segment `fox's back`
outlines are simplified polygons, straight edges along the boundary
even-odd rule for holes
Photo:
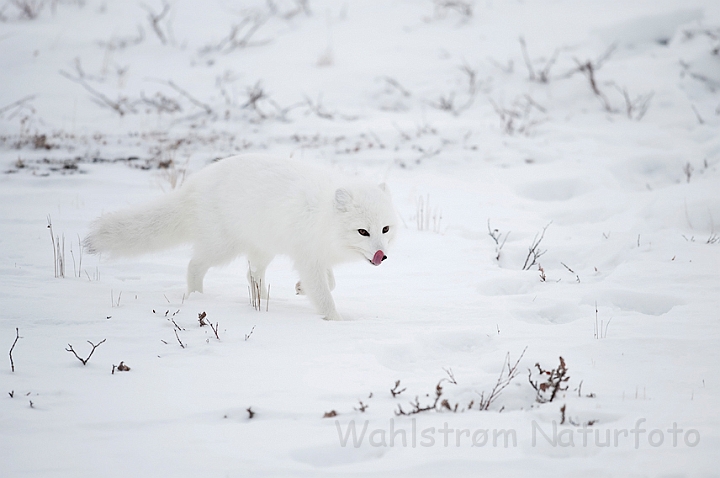
[[[243,155],[223,159],[192,175],[183,187],[191,205],[201,234],[226,234],[244,242],[263,242],[262,246],[288,253],[288,239],[311,235],[328,235],[326,217],[331,214],[335,180],[331,172],[295,161],[261,155]]]

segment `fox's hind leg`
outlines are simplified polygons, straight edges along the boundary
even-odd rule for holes
[[[210,267],[226,264],[235,258],[237,254],[227,251],[220,252],[216,251],[200,250],[196,249],[189,263],[187,275],[188,293],[197,292],[203,292],[203,279]]]
[[[265,255],[255,253],[257,254],[248,255],[248,267],[247,278],[249,286],[254,290],[260,290],[260,299],[267,299],[268,295],[268,290],[265,275],[266,269],[273,258]]]
[[[211,265],[207,262],[197,257],[193,257],[188,266],[187,278],[188,294],[195,292],[203,293],[203,281],[204,277]]]

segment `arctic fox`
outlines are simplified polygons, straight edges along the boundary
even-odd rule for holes
[[[83,245],[89,253],[107,253],[118,256],[131,256],[159,250],[185,243],[191,243],[194,251],[187,270],[188,293],[203,291],[203,278],[210,267],[226,264],[243,254],[249,261],[248,281],[262,284],[261,297],[267,298],[264,276],[267,266],[276,255],[283,254],[291,258],[300,276],[296,289],[298,294],[306,294],[326,320],[341,320],[331,294],[335,284],[332,267],[339,263],[361,259],[377,267],[387,258],[387,252],[396,235],[397,217],[386,184],[376,185],[342,177],[330,171],[291,160],[260,155],[239,155],[220,160],[195,173],[178,189],[150,203],[102,215],[93,222]]]

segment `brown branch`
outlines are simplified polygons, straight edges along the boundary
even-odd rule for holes
[[[16,0],[12,0],[10,3],[20,10],[22,17],[32,20],[38,17],[45,5],[45,2],[39,1]]]
[[[19,330],[16,326],[16,337],[11,347],[9,352],[9,356],[11,364],[11,371],[13,372],[15,371],[14,362],[13,358],[12,353],[17,342],[21,337],[19,335]]]
[[[432,410],[437,410],[437,407],[443,392],[443,389],[441,385],[442,379],[436,386],[435,390],[435,394],[434,403],[424,406],[420,404],[418,396],[416,396],[414,402],[410,402],[413,408],[409,411],[404,411],[402,407],[398,403],[398,410],[394,412],[396,416],[407,416],[416,414]]]
[[[255,324],[247,335],[246,333],[245,336],[245,341],[247,341],[252,335],[254,331],[255,327]]]
[[[613,44],[599,57],[595,61],[589,60],[582,62],[575,58],[574,60],[578,67],[563,75],[564,78],[568,78],[579,72],[585,75],[594,94],[596,95],[603,105],[604,109],[609,112],[615,112],[616,110],[612,107],[608,98],[599,88],[595,76],[595,72],[599,70],[610,57],[616,49],[616,45]]]
[[[81,361],[84,365],[86,365],[88,361],[89,361],[95,350],[95,349],[106,341],[106,339],[103,339],[102,341],[97,344],[93,344],[92,342],[88,341],[87,341],[92,347],[92,349],[89,355],[84,359],[79,356],[74,350],[72,345],[68,344],[69,348],[65,349],[65,350],[74,354],[77,359]]]
[[[166,82],[167,85],[174,89],[183,96],[187,98],[190,102],[203,109],[204,109],[207,114],[214,114],[214,110],[208,105],[198,100],[191,95],[185,90],[180,87],[170,80]]]
[[[157,14],[147,6],[145,5],[142,6],[148,11],[148,20],[153,30],[163,44],[167,44],[167,39],[165,35],[161,29],[159,25],[160,21],[168,14],[170,9],[170,5],[163,0],[163,8],[161,12]]]
[[[567,374],[567,367],[563,358],[559,357],[559,365],[556,369],[546,370],[542,369],[538,362],[535,365],[541,378],[545,376],[545,381],[540,382],[540,378],[536,381],[532,381],[532,369],[528,370],[529,374],[528,379],[531,385],[536,391],[536,401],[539,403],[545,403],[552,402],[556,397],[558,392],[568,390],[567,384],[563,389],[563,385],[571,379]],[[549,393],[549,397],[545,396]]]
[[[399,389],[401,380],[397,380],[394,386],[390,391],[393,397],[396,397],[402,393],[407,390],[407,388]]]
[[[496,383],[486,398],[484,392],[480,394],[479,409],[482,410],[488,410],[491,404],[500,396],[502,392],[512,381],[518,375],[518,366],[528,347],[525,347],[519,357],[513,365],[510,364],[510,360],[509,351],[506,355],[506,358]],[[505,372],[506,366],[507,368],[507,372]]]
[[[542,83],[548,83],[549,79],[549,73],[552,67],[555,63],[559,54],[559,50],[555,50],[553,54],[547,61],[543,69],[536,73],[529,55],[525,39],[521,36],[519,39],[524,60],[529,73],[529,80]]]
[[[218,330],[218,323],[216,323],[214,327],[210,321],[208,324],[218,340],[221,340],[219,339]]]
[[[495,258],[498,262],[500,259],[501,251],[505,244],[510,233],[510,231],[506,234],[504,238],[501,243],[501,239],[503,235],[498,229],[492,229],[490,225],[490,219],[488,219],[488,232],[489,236],[493,239],[496,245],[495,250],[496,253]]]
[[[209,45],[201,49],[199,53],[203,55],[216,52],[220,53],[227,54],[239,48],[244,48],[252,46],[260,46],[268,43],[272,40],[266,40],[251,42],[253,35],[268,21],[269,17],[259,13],[255,13],[245,16],[240,23],[231,26],[230,33],[219,41],[216,45]],[[244,33],[239,39],[238,36],[244,29]]]
[[[252,17],[246,17],[241,24],[233,26],[230,34],[228,38],[229,46],[225,52],[227,54],[237,48],[244,48],[252,45],[250,41],[252,37],[263,24],[267,22],[268,18],[260,15],[255,15]],[[243,36],[239,39],[235,38],[240,31],[245,25],[250,25]],[[268,43],[269,39],[264,41],[254,43],[254,45],[262,45]]]
[[[173,320],[175,319],[171,317],[167,319],[171,322],[177,330],[186,330],[182,328]]]
[[[90,93],[94,100],[100,104],[107,106],[118,113],[120,116],[124,116],[127,112],[135,112],[131,105],[126,102],[128,101],[113,101],[103,94],[92,87],[81,77],[76,78],[64,71],[62,69],[59,74],[72,81],[81,85]],[[127,110],[122,106],[126,105]]]
[[[184,349],[186,346],[186,345],[182,343],[178,335],[177,330],[174,329],[174,332],[176,336],[177,340],[182,348]]]
[[[410,97],[411,93],[398,82],[398,81],[391,77],[386,76],[384,79],[387,84],[396,89],[405,97]]]
[[[23,98],[12,103],[1,108],[0,109],[0,115],[1,115],[15,107],[20,106],[22,106],[27,102],[31,101],[36,98],[37,95],[30,95]]]
[[[447,381],[452,384],[457,385],[454,375],[451,368],[446,369],[444,368],[442,369],[445,371],[449,378],[445,378],[441,379],[441,383],[443,381]]]
[[[546,225],[543,229],[540,235],[536,234],[534,239],[530,247],[529,246],[529,251],[524,263],[522,270],[527,270],[535,264],[537,263],[537,259],[548,251],[540,251],[538,248],[540,244],[543,239],[546,230],[552,222]]]

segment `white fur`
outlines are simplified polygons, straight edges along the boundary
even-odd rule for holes
[[[131,256],[168,248],[183,243],[193,244],[193,255],[188,267],[188,292],[203,291],[203,278],[210,267],[228,263],[240,255],[246,255],[250,266],[247,276],[264,285],[265,268],[277,254],[291,257],[300,276],[296,291],[307,295],[327,320],[340,320],[331,293],[335,283],[332,267],[338,263],[356,260],[371,262],[376,250],[386,253],[397,231],[397,218],[387,188],[341,177],[330,171],[289,160],[257,155],[240,155],[221,160],[190,176],[182,187],[151,203],[104,215],[95,220],[85,241],[86,249],[92,253],[107,252],[116,255]],[[359,234],[360,229],[367,230],[369,237]]]

